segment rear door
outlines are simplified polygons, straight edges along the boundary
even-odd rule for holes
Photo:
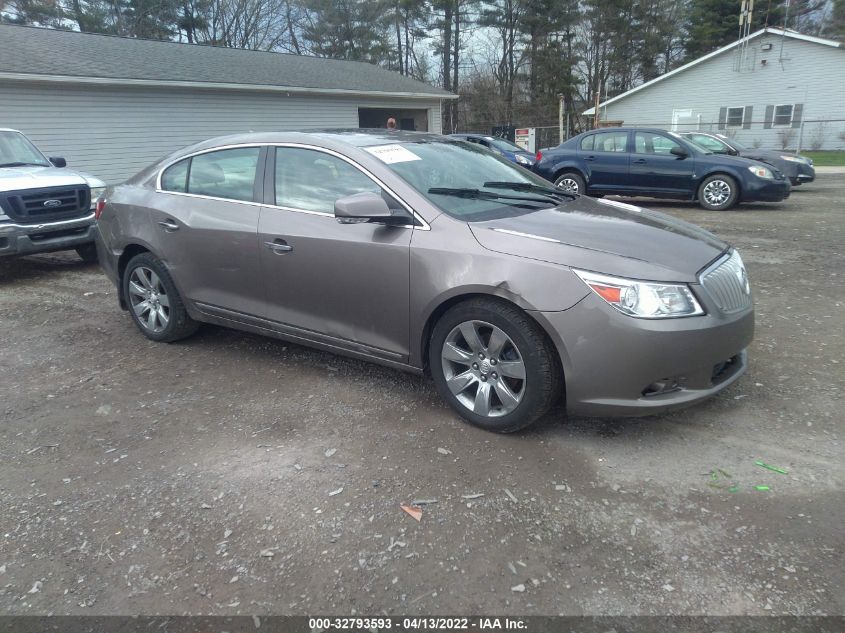
[[[165,169],[161,176],[155,206],[151,211],[155,240],[154,246],[167,265],[183,296],[198,304],[252,314],[261,314],[264,305],[263,288],[260,282],[259,254],[257,236],[260,207],[257,175],[265,153],[261,147],[254,146],[215,150],[184,159]]]
[[[271,151],[267,172],[272,189],[264,195],[273,202],[262,208],[259,229],[262,271],[265,279],[269,318],[289,327],[288,334],[300,334],[328,345],[334,345],[402,362],[407,360],[409,349],[409,296],[410,244],[413,228],[367,223],[340,224],[334,217],[334,202],[339,198],[366,191],[383,194],[390,204],[396,204],[370,176],[352,162],[334,153],[314,148],[280,146]]]
[[[583,137],[578,150],[582,160],[586,167],[589,190],[613,192],[628,189],[628,170],[629,156],[628,152],[629,132],[622,130],[615,131],[602,131]]]
[[[634,136],[634,151],[631,157],[629,170],[631,186],[634,191],[650,192],[672,194],[691,194],[693,184],[694,160],[692,153],[683,158],[670,153],[673,148],[687,149],[676,140],[667,135],[653,132],[635,131]]]

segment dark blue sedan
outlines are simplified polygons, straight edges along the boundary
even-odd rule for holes
[[[532,168],[535,162],[534,154],[530,153],[514,143],[505,138],[484,135],[480,134],[463,133],[461,134],[451,134],[450,137],[466,141],[483,146],[517,164],[530,169]]]
[[[702,207],[711,210],[726,210],[741,202],[764,201],[781,201],[790,195],[790,182],[775,167],[745,158],[712,153],[674,133],[659,129],[641,128],[612,128],[585,132],[568,140],[558,147],[538,152],[534,171],[563,189],[582,194],[636,196],[697,200]]]

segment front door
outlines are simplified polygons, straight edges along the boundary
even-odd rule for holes
[[[268,318],[291,328],[289,334],[300,333],[328,345],[334,345],[402,362],[407,361],[409,350],[409,279],[411,228],[366,223],[341,224],[333,217],[334,202],[339,198],[366,191],[386,195],[377,183],[351,163],[333,154],[318,150],[296,147],[277,147],[275,151],[275,167],[266,171],[273,177],[275,204],[262,207],[259,225],[260,254],[268,302]]]
[[[256,179],[262,151],[261,147],[242,147],[203,153],[182,160],[167,168],[162,175],[158,202],[150,213],[156,238],[154,246],[165,261],[183,297],[199,304],[252,314],[260,314],[264,305],[263,287],[260,281],[259,250],[257,236],[260,208],[256,194]]]
[[[672,148],[686,149],[677,141],[664,134],[649,132],[634,132],[634,151],[631,155],[629,172],[632,190],[673,194],[691,194],[693,185],[694,159],[690,153],[685,157],[680,157],[671,153]]]

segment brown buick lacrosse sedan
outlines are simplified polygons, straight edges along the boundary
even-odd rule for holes
[[[563,396],[569,411],[584,415],[644,415],[696,402],[725,388],[743,373],[754,324],[751,291],[740,253],[708,232],[669,216],[613,201],[597,200],[557,189],[534,174],[478,146],[439,135],[376,130],[256,133],[218,138],[181,150],[105,193],[97,204],[99,261],[117,286],[120,303],[147,338],[168,343],[191,335],[202,321],[265,334],[406,370],[430,373],[444,399],[463,417],[484,429],[513,432],[535,421]]]

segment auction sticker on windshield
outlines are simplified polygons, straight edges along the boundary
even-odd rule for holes
[[[421,160],[421,158],[403,146],[396,144],[370,147],[364,148],[369,152],[385,163],[388,164]]]

